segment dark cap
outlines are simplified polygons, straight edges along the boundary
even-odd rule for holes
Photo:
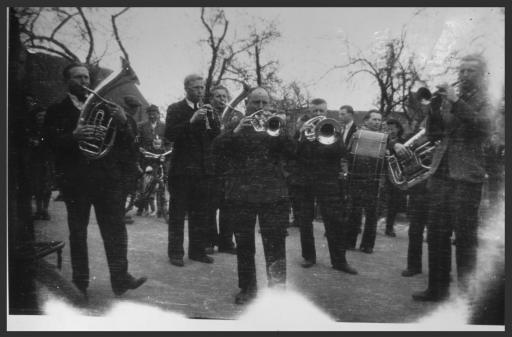
[[[132,107],[140,107],[141,105],[141,104],[140,100],[136,97],[131,95],[126,95],[128,96],[124,96],[124,102],[127,106]]]
[[[156,105],[152,104],[151,105],[147,107],[146,112],[147,113],[151,112],[152,111],[156,111],[154,112],[160,113],[159,109]]]

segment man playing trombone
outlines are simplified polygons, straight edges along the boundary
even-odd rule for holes
[[[297,210],[295,210],[299,225],[303,262],[301,267],[308,268],[316,264],[316,254],[313,231],[313,226],[315,199],[319,205],[326,233],[332,268],[351,274],[357,274],[356,270],[349,265],[346,259],[343,237],[342,206],[340,187],[338,179],[341,171],[341,161],[346,155],[346,149],[341,136],[341,128],[335,119],[321,119],[327,113],[327,103],[324,99],[318,98],[311,101],[313,119],[305,122],[301,128],[297,146],[296,171],[297,178],[294,185],[294,195],[296,199]],[[325,141],[321,138],[322,128],[330,129],[329,139]],[[319,120],[315,124],[314,120]]]

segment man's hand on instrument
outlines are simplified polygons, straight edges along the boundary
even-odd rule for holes
[[[204,106],[197,110],[196,110],[190,120],[190,122],[191,124],[196,123],[200,121],[204,120],[205,117],[208,110],[206,110],[208,109]]]
[[[100,126],[94,125],[86,125],[84,126],[78,126],[73,132],[73,136],[76,140],[81,141],[99,141],[105,138],[107,130],[106,126],[98,125]]]
[[[109,106],[111,110],[111,115],[114,120],[118,123],[121,124],[125,124],[127,120],[126,113],[122,107],[114,103],[110,105]]]
[[[234,130],[234,133],[238,133],[239,132],[243,129],[248,127],[252,127],[252,117],[248,116],[242,118],[237,126]]]
[[[439,89],[439,94],[445,97],[448,101],[453,102],[451,103],[456,102],[459,98],[459,97],[456,92],[455,88],[447,83],[444,83],[436,87]]]
[[[411,153],[409,149],[404,145],[399,143],[396,143],[393,148],[394,152],[400,157],[407,157],[411,155]]]

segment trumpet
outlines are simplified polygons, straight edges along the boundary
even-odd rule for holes
[[[432,103],[436,107],[441,105],[443,100],[443,92],[445,91],[442,87],[433,93],[426,87],[421,87],[413,94],[413,98],[420,103],[424,105],[428,105],[432,106]],[[450,84],[451,87],[455,87],[461,81],[457,81]]]
[[[323,116],[317,116],[307,120],[304,124],[304,135],[307,140],[311,141],[318,140],[321,144],[325,145],[329,145],[334,143],[338,140],[341,133],[342,129],[341,125],[334,119]]]
[[[280,135],[282,126],[284,126],[284,122],[278,115],[266,110],[262,109],[253,113],[249,116],[251,123],[253,127],[256,132],[265,132],[271,136],[275,137]]]
[[[112,94],[119,87],[133,82],[138,83],[137,76],[126,60],[121,59],[122,65],[121,70],[113,73],[100,83],[96,89],[92,90],[82,85],[82,87],[91,94],[86,100],[79,116],[77,127],[90,127],[95,131],[90,140],[81,140],[78,142],[79,148],[88,159],[100,159],[109,153],[114,143],[118,131],[112,116],[112,106],[117,104],[112,100],[105,98],[109,96],[116,97]]]

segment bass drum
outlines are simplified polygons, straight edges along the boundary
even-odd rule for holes
[[[350,164],[349,171],[351,177],[356,178],[358,177],[367,179],[371,176],[377,180],[382,170],[386,154],[388,135],[385,133],[360,129],[354,133],[349,150],[352,161]]]

